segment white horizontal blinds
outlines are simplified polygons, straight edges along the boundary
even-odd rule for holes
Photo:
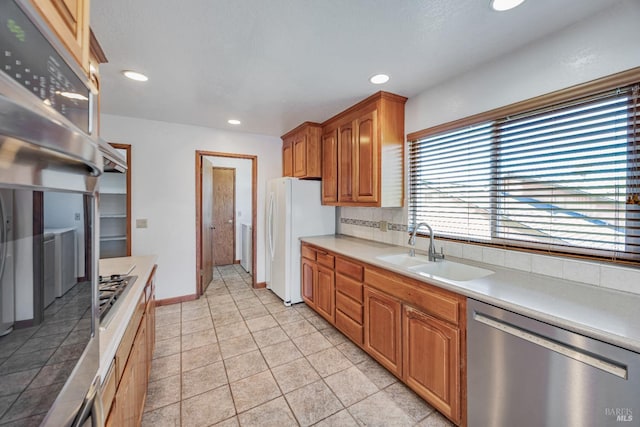
[[[438,235],[469,239],[487,240],[491,238],[491,161],[493,128],[491,122],[428,137],[410,144],[410,217],[412,221],[411,227],[420,222],[427,222]]]
[[[640,201],[636,203],[640,184],[640,169],[638,165],[640,154],[640,109],[637,90],[628,87],[567,103],[426,137],[410,143],[410,193],[409,210],[412,225],[422,221],[429,223],[438,235],[468,240],[635,260],[640,259]]]
[[[575,105],[559,106],[550,111],[527,115],[519,119],[507,119],[499,122],[498,151],[498,211],[496,237],[564,247],[576,247],[619,252],[625,252],[626,228],[626,205],[629,95],[625,91]]]

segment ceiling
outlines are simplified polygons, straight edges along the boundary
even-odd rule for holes
[[[612,5],[617,0],[562,0],[562,10],[556,0],[529,0],[514,10],[500,13],[492,11],[487,0],[92,0],[91,25],[109,61],[101,66],[101,109],[103,113],[278,136],[305,121],[321,122],[380,89],[411,97],[431,87],[569,26]],[[124,78],[120,72],[130,68],[148,74],[149,82],[137,83]],[[375,73],[388,73],[392,79],[386,84],[377,87],[367,80]],[[231,118],[242,120],[242,124],[234,127],[226,122]]]

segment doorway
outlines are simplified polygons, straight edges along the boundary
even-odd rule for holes
[[[235,264],[240,263],[241,244],[239,243],[242,229],[250,229],[250,259],[248,272],[252,275],[252,285],[256,288],[256,222],[257,190],[257,156],[196,150],[196,258],[197,296],[202,295],[211,281],[214,265]],[[228,197],[232,171],[236,197],[233,202],[223,198]],[[221,244],[215,241],[232,240],[232,244]],[[233,239],[227,236],[231,234],[228,230],[235,230]],[[232,214],[228,212],[230,205],[233,205]],[[220,183],[219,192],[213,189]],[[227,238],[221,233],[217,231],[226,231]],[[244,198],[251,199],[246,203],[242,203]],[[240,167],[228,165],[240,163]],[[214,173],[221,175],[216,180]],[[239,193],[246,197],[238,197]]]

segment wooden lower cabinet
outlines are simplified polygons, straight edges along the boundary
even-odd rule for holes
[[[316,277],[317,279],[315,307],[316,305],[316,311],[326,319],[332,323],[335,323],[335,282],[333,269],[321,265],[317,265],[317,270]]]
[[[115,394],[111,391],[103,397],[103,407],[109,411],[105,423],[107,427],[137,426],[141,424],[155,341],[155,266],[154,266],[134,313],[118,349],[116,355],[103,384],[103,392],[115,388]],[[135,332],[133,340],[126,338]],[[109,401],[104,400],[113,396]]]
[[[401,326],[402,305],[400,301],[383,293],[365,286],[364,291],[364,349],[397,377],[402,377]]]
[[[456,422],[460,422],[461,372],[460,343],[460,333],[459,329],[426,314],[412,307],[404,306],[403,311],[403,335],[402,339],[404,372],[403,379],[407,385],[442,413]]]
[[[311,308],[315,308],[315,296],[314,285],[316,281],[316,273],[317,267],[315,261],[303,257],[301,263],[301,295],[304,302]]]

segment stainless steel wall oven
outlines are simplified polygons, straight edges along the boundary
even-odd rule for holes
[[[88,78],[63,48],[27,0],[1,0],[0,5],[0,222],[0,420],[0,424],[62,426],[91,424],[102,425],[97,373],[99,362],[97,272],[98,245],[97,186],[102,167],[102,156],[95,132],[96,114],[95,101],[96,97]]]

